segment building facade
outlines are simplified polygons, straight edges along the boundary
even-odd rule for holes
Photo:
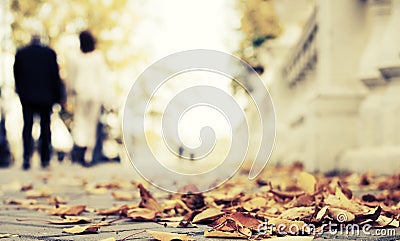
[[[273,80],[268,84],[274,100],[278,121],[277,140],[272,161],[303,161],[309,170],[329,171],[335,169],[348,169],[354,171],[374,170],[381,173],[390,173],[395,169],[400,170],[400,86],[397,82],[400,76],[400,40],[399,36],[400,22],[400,0],[316,0],[314,1],[304,1],[298,9],[310,8],[309,14],[296,22],[289,12],[284,12],[286,1],[275,1],[278,15],[288,28],[300,22],[301,30],[290,45],[282,46],[279,39],[263,48],[268,56],[284,56],[284,58],[272,58],[278,61],[272,65],[268,74],[274,75],[266,78]],[[273,49],[282,49],[276,53]]]

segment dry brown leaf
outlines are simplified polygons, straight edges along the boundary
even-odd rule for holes
[[[49,200],[49,204],[52,205],[66,204],[67,202],[66,200],[60,197],[56,196],[57,197],[54,197]]]
[[[156,211],[145,208],[136,208],[132,209],[128,209],[126,214],[128,218],[130,218],[133,220],[150,221],[154,221],[157,215],[157,213]]]
[[[33,205],[37,204],[37,200],[21,199],[8,199],[3,203],[10,205],[17,205],[26,206]]]
[[[86,205],[75,205],[77,206],[72,206],[68,207],[68,206],[56,208],[50,212],[50,214],[57,215],[69,215],[74,216],[79,215],[86,210]]]
[[[170,241],[174,240],[187,241],[191,241],[194,239],[188,238],[190,237],[186,234],[178,234],[166,232],[153,231],[147,230],[145,231],[150,234],[153,238],[158,240],[161,241]]]
[[[387,216],[380,215],[378,219],[375,222],[373,226],[374,227],[387,227],[389,226],[397,228],[400,226],[399,223],[399,221],[393,218],[385,217]]]
[[[91,223],[93,220],[89,218],[85,217],[70,216],[66,216],[61,219],[53,220],[49,220],[48,222],[52,224],[76,224]]]
[[[183,211],[187,212],[191,212],[192,210],[188,207],[187,206],[184,202],[178,199],[174,199],[170,200],[165,200],[162,205],[164,212],[174,209],[176,211],[178,209],[183,209]]]
[[[99,226],[97,225],[90,225],[82,226],[76,225],[70,228],[64,228],[63,231],[64,233],[75,234],[90,234],[97,233],[99,229]]]
[[[236,212],[237,213],[232,213],[228,215],[228,217],[234,220],[242,225],[247,228],[253,230],[257,230],[259,226],[262,222],[251,215],[246,213]]]
[[[248,211],[252,211],[260,208],[265,206],[267,204],[267,200],[265,198],[261,197],[256,197],[252,199],[251,199],[243,204],[243,208],[247,210]]]
[[[33,185],[31,182],[30,184],[26,184],[21,186],[20,190],[23,191],[27,191],[33,189]]]
[[[347,198],[339,187],[336,187],[335,194],[334,196],[330,194],[328,196],[324,201],[325,203],[326,204],[330,206],[339,208],[344,209],[353,213],[359,214],[364,213],[370,212],[370,208],[363,206],[360,205]]]
[[[205,221],[209,221],[215,219],[224,214],[225,213],[216,208],[208,208],[203,211],[195,216],[192,221],[194,223],[200,223]]]
[[[108,193],[108,189],[107,188],[92,186],[94,185],[90,185],[85,187],[85,190],[88,194],[99,195],[107,194]]]
[[[306,193],[303,191],[280,191],[271,189],[270,192],[280,197],[281,198],[292,198],[304,195]]]
[[[26,193],[25,197],[28,198],[47,198],[51,196],[51,195],[50,191],[45,189],[40,189],[42,190],[28,190]]]
[[[279,214],[279,218],[293,220],[303,220],[309,218],[311,218],[315,211],[315,207],[294,207],[296,208],[292,208],[285,211],[280,215]]]
[[[120,206],[98,211],[98,214],[101,215],[119,215],[125,212],[129,209],[133,208],[135,207],[131,207],[126,204]]]
[[[120,191],[116,191],[112,192],[112,195],[114,199],[121,201],[131,201],[137,199],[137,196],[130,192]]]
[[[302,172],[298,174],[297,175],[297,186],[306,193],[309,194],[313,194],[315,190],[316,180],[314,176],[306,172]]]
[[[181,195],[181,199],[183,203],[185,203],[186,206],[192,210],[197,210],[203,208],[205,205],[204,198],[203,194],[199,193],[197,194],[185,194]]]
[[[158,212],[162,212],[163,210],[163,208],[161,206],[154,198],[147,189],[146,190],[142,184],[139,184],[138,187],[140,192],[141,200],[139,207],[144,208],[150,209]]]

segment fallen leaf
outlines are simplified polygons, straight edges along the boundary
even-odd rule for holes
[[[19,205],[26,206],[33,205],[37,204],[37,200],[21,199],[9,199],[4,202],[4,203],[10,205]]]
[[[75,234],[90,234],[97,233],[99,229],[99,226],[97,225],[90,225],[82,226],[76,225],[70,228],[65,228],[62,230],[64,233]]]
[[[30,184],[22,185],[20,189],[22,191],[27,191],[33,189],[33,185],[31,182]]]
[[[313,194],[315,190],[316,180],[314,176],[306,172],[302,172],[297,175],[297,186],[301,189],[306,193],[309,194]]]
[[[54,210],[50,211],[50,214],[57,215],[70,215],[74,216],[79,215],[86,209],[86,205],[78,205],[74,206],[68,207],[69,206],[56,208]]]
[[[126,204],[120,206],[98,211],[98,214],[101,215],[120,215],[125,212],[129,209],[133,208],[134,207],[130,207]]]
[[[150,221],[154,221],[157,215],[157,213],[156,211],[145,208],[136,208],[132,209],[128,209],[126,214],[128,218],[130,218],[133,220]]]
[[[252,211],[260,208],[265,206],[267,202],[267,200],[265,198],[261,197],[256,197],[252,199],[248,201],[247,201],[243,204],[243,208],[247,210],[248,211]]]
[[[52,205],[66,204],[67,202],[66,200],[60,197],[56,196],[57,197],[54,197],[49,200],[49,204]]]
[[[138,186],[140,193],[141,198],[141,202],[139,203],[139,207],[144,208],[150,209],[155,211],[159,212],[163,211],[163,208],[161,206],[154,198],[147,189],[146,190],[142,184],[139,184]]]
[[[40,189],[42,190],[31,190],[27,191],[25,197],[28,198],[46,198],[51,196],[51,195],[50,191],[49,191],[45,189]]]
[[[303,191],[280,191],[271,189],[270,192],[282,198],[292,198],[300,196],[305,194],[305,192]]]
[[[278,216],[280,217],[278,218],[293,220],[302,220],[307,219],[312,217],[315,211],[315,207],[295,207],[282,212],[282,214]]]
[[[114,199],[121,201],[131,201],[137,199],[137,196],[130,192],[120,191],[116,191],[112,192],[112,195]]]
[[[47,221],[52,224],[78,224],[89,223],[93,221],[92,219],[85,217],[67,216],[64,217],[60,219],[51,220]]]
[[[195,194],[185,194],[181,195],[181,199],[186,205],[186,206],[192,210],[195,210],[203,208],[205,205],[204,198],[203,194],[199,193]]]
[[[380,215],[378,219],[375,222],[374,227],[385,227],[389,226],[397,228],[400,226],[399,223],[399,221],[393,218],[385,217],[387,216]]]
[[[107,188],[92,186],[94,185],[90,185],[85,187],[85,190],[88,194],[99,195],[107,194],[108,193],[108,189]]]
[[[195,216],[192,221],[194,223],[200,223],[205,221],[209,221],[213,219],[215,219],[224,214],[225,213],[216,208],[208,208],[203,211]]]
[[[186,234],[179,234],[164,232],[154,231],[146,230],[146,232],[150,234],[153,238],[158,240],[161,241],[168,241],[177,240],[184,241],[191,241],[194,239],[190,239],[188,235]]]

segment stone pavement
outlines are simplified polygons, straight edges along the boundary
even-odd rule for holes
[[[89,168],[85,168],[67,163],[60,163],[53,162],[50,170],[42,170],[35,164],[31,170],[25,172],[16,166],[6,169],[0,169],[0,215],[0,235],[6,233],[18,235],[10,238],[4,238],[4,240],[98,240],[113,237],[117,240],[144,229],[149,230],[189,234],[188,235],[195,240],[205,240],[210,241],[222,239],[204,238],[203,233],[211,228],[198,224],[196,228],[172,228],[151,222],[135,222],[128,220],[122,220],[114,223],[110,226],[101,227],[98,234],[73,235],[62,233],[62,229],[74,225],[56,225],[41,221],[57,218],[44,212],[19,208],[15,205],[6,205],[2,203],[10,199],[25,199],[26,192],[20,192],[21,186],[32,183],[35,190],[46,189],[54,196],[58,196],[68,200],[68,205],[85,204],[89,211],[81,215],[99,221],[102,217],[90,210],[109,208],[127,203],[138,203],[139,199],[132,201],[116,201],[111,194],[112,190],[107,190],[102,194],[89,194],[82,186],[82,182],[93,183],[108,183],[117,181],[123,183],[127,183],[133,180],[138,183],[141,179],[129,163],[115,164],[104,164]],[[349,237],[337,235],[325,235],[316,240],[396,240],[400,240],[400,230],[396,229],[397,236],[383,237],[371,237],[363,236]],[[125,240],[152,240],[150,235],[146,233],[141,233]],[[41,198],[38,203],[44,203],[46,199]],[[155,191],[153,187],[149,187],[149,191]],[[110,221],[116,217],[107,217]]]

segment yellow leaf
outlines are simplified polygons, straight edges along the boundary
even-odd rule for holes
[[[146,232],[150,234],[153,238],[158,240],[161,241],[170,241],[175,240],[186,241],[190,241],[194,239],[190,239],[187,234],[177,234],[173,233],[163,232],[154,231],[146,230]]]
[[[114,191],[113,193],[112,191],[112,195],[114,199],[121,201],[131,201],[136,199],[137,197],[133,193],[121,191]]]
[[[195,216],[192,222],[194,223],[198,223],[204,221],[214,218],[218,217],[219,216],[224,214],[223,212],[216,208],[208,208]]]
[[[89,225],[83,226],[75,225],[74,227],[68,228],[64,228],[63,231],[64,233],[75,234],[82,234],[93,233],[97,233],[99,226],[97,225]]]
[[[376,222],[376,224],[372,226],[377,227],[385,227],[389,226],[397,228],[400,226],[399,223],[399,221],[393,218],[389,218],[385,216],[381,215],[380,215],[378,219],[374,222]]]
[[[50,212],[50,214],[57,215],[74,215],[72,216],[80,215],[84,210],[85,212],[86,206],[84,205],[78,205],[74,206],[68,207],[69,206],[56,208],[54,210]]]
[[[265,198],[260,197],[256,197],[244,203],[243,206],[247,211],[251,211],[257,209],[266,205],[267,201]]]
[[[48,222],[52,224],[72,224],[85,223],[89,223],[93,221],[92,219],[85,217],[73,217],[67,216],[61,219],[55,220],[49,220]]]
[[[157,212],[156,211],[145,208],[135,208],[127,211],[127,217],[131,218],[133,220],[142,220],[153,221],[155,218],[157,214]]]
[[[297,179],[297,186],[302,189],[305,193],[312,194],[314,193],[315,188],[316,180],[314,176],[306,172],[302,172],[298,174]]]
[[[33,205],[37,204],[37,200],[33,200],[19,199],[9,199],[5,201],[5,204],[14,205],[19,205],[26,206]]]
[[[43,189],[39,190],[30,190],[26,192],[26,198],[43,198],[50,197],[51,195],[50,191]]]

